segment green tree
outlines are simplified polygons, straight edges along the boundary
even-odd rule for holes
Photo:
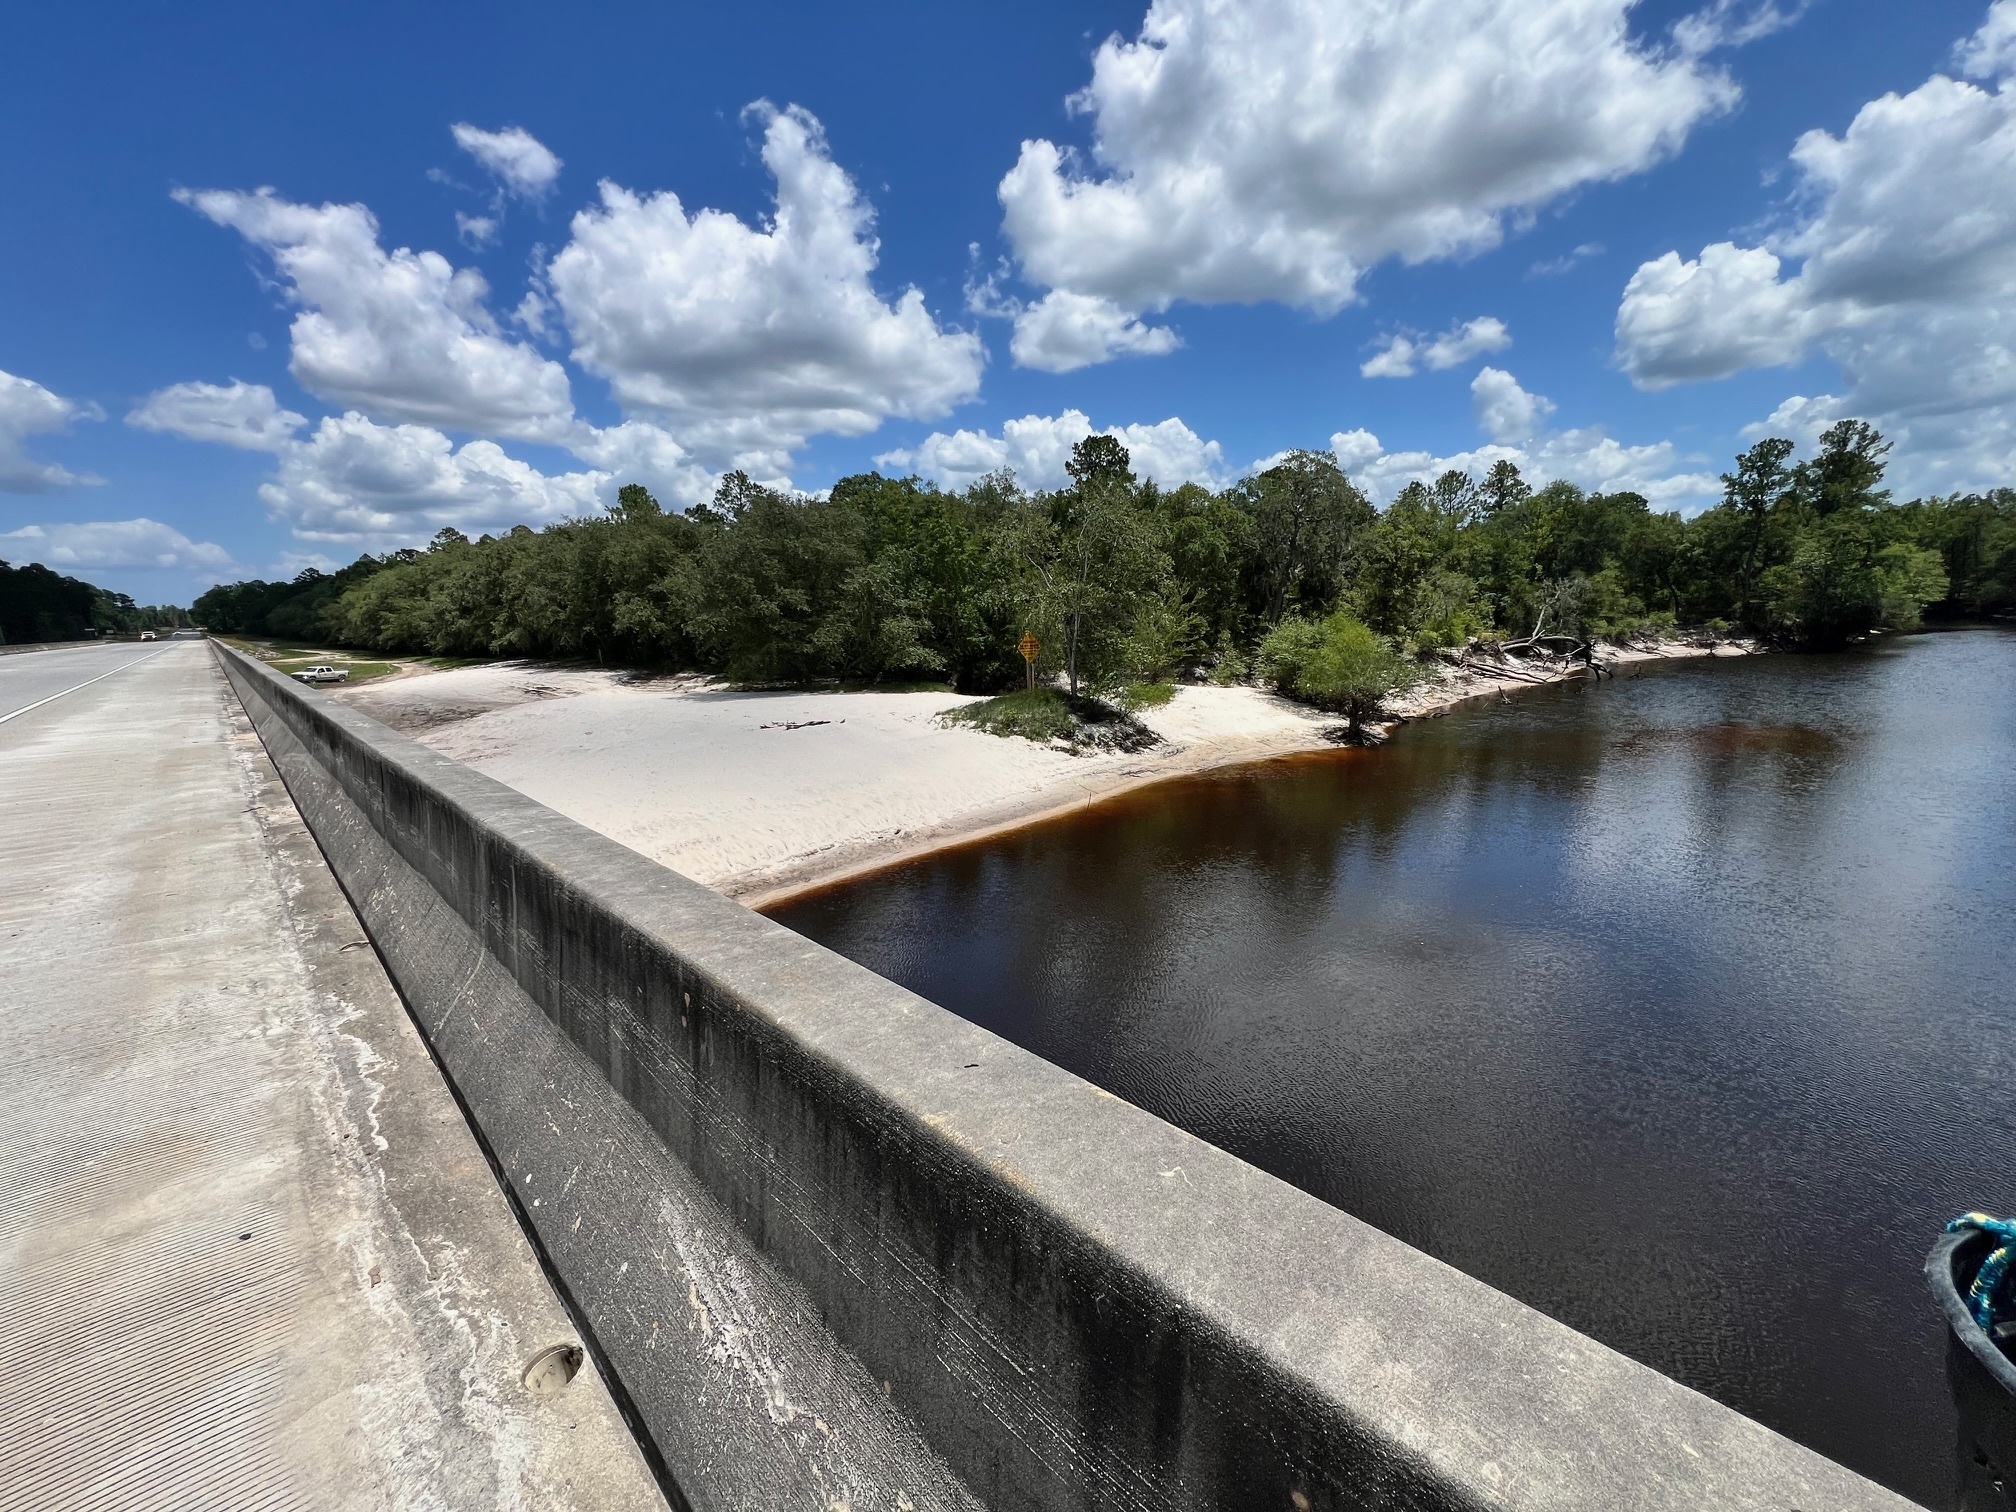
[[[1156,548],[1148,514],[1137,505],[1126,451],[1113,437],[1093,436],[1080,441],[1067,468],[1074,486],[1028,506],[1003,524],[1024,572],[1025,627],[1036,632],[1063,671],[1071,694],[1106,692],[1124,682],[1131,672],[1130,631],[1144,600],[1168,573],[1168,559]]]
[[[1821,433],[1817,455],[1796,467],[1793,485],[1799,501],[1820,519],[1844,511],[1859,511],[1888,503],[1888,493],[1878,488],[1886,468],[1884,459],[1893,447],[1874,427],[1859,419],[1844,419]]]
[[[1253,522],[1230,493],[1214,493],[1192,482],[1166,492],[1144,487],[1144,503],[1158,530],[1157,544],[1168,558],[1175,588],[1202,622],[1202,635],[1213,644],[1221,638],[1242,639],[1247,631],[1248,609],[1243,586],[1252,578]]]
[[[1916,543],[1939,552],[1949,579],[1949,604],[1954,613],[1989,614],[2016,609],[2016,489],[2000,489],[1985,495],[1956,496],[1917,501],[1898,509],[1904,535]]]
[[[1476,489],[1477,510],[1483,520],[1493,519],[1518,506],[1531,496],[1532,491],[1515,463],[1507,459],[1498,459]]]
[[[1257,585],[1262,623],[1277,625],[1291,608],[1316,609],[1330,605],[1354,575],[1359,547],[1378,518],[1368,499],[1348,480],[1332,455],[1296,449],[1271,468],[1241,483],[1234,491],[1234,501],[1250,519],[1251,562]]]
[[[1533,490],[1510,461],[1410,485],[1380,515],[1325,454],[1301,451],[1223,491],[1136,483],[1125,447],[1112,436],[1088,437],[1071,455],[1069,488],[1032,498],[1004,470],[956,492],[868,473],[840,480],[824,500],[781,494],[732,472],[711,501],[676,514],[630,483],[596,516],[474,539],[447,527],[428,544],[277,582],[255,580],[208,589],[194,609],[210,628],[406,651],[611,659],[695,667],[757,682],[945,674],[963,691],[990,692],[1020,680],[1016,642],[1031,629],[1046,643],[1041,669],[1093,693],[1207,664],[1218,681],[1245,677],[1258,631],[1269,626],[1267,667],[1307,664],[1341,601],[1376,631],[1423,649],[1456,645],[1481,634],[1619,637],[1659,622],[1723,627],[1732,619],[1813,645],[1939,614],[2016,611],[2016,489],[1894,505],[1881,485],[1889,443],[1863,421],[1830,426],[1812,459],[1793,467],[1790,441],[1760,441],[1726,475],[1723,502],[1690,520],[1653,512],[1640,495],[1591,493],[1561,480]],[[17,639],[171,622],[176,614],[31,567],[0,570],[0,632]]]
[[[1758,585],[1763,574],[1773,565],[1774,523],[1791,493],[1794,479],[1786,464],[1795,448],[1793,442],[1780,438],[1765,438],[1738,457],[1735,472],[1721,475],[1725,492],[1722,506],[1736,519],[1735,541],[1737,548],[1735,607],[1744,623],[1759,622]]]
[[[27,563],[17,569],[0,560],[0,643],[24,643],[85,639],[101,627],[95,622],[101,617],[98,592],[90,583],[63,575],[40,563]]]
[[[1620,546],[1619,561],[1628,590],[1675,622],[1683,612],[1683,589],[1698,575],[1695,554],[1690,552],[1685,521],[1676,513],[1653,514],[1649,510],[1633,523]]]
[[[428,577],[418,563],[397,563],[367,578],[341,595],[332,616],[333,637],[343,643],[378,650],[420,650],[428,648],[426,608]]]
[[[1380,632],[1409,637],[1422,628],[1415,617],[1424,611],[1437,614],[1448,597],[1446,581],[1439,589],[1431,581],[1439,571],[1457,572],[1464,559],[1462,531],[1474,516],[1473,502],[1465,474],[1445,474],[1434,487],[1417,482],[1407,484],[1367,534],[1358,571],[1356,601],[1366,620]]]
[[[1146,682],[1169,682],[1203,652],[1207,624],[1180,587],[1172,585],[1157,593],[1144,595],[1135,611],[1128,638],[1128,672],[1133,677]]]
[[[1133,488],[1136,479],[1131,470],[1131,456],[1118,438],[1103,434],[1095,434],[1083,438],[1075,445],[1065,469],[1075,488],[1081,490],[1097,487]]]
[[[874,573],[853,586],[857,598],[871,581],[881,586],[893,624],[879,632],[892,647],[908,636],[918,649],[899,658],[905,670],[946,672],[962,691],[992,691],[1021,671],[1011,643],[1020,635],[1007,629],[1009,613],[988,570],[987,522],[1009,498],[1021,496],[1008,479],[986,480],[962,497],[923,486],[915,479],[887,479],[875,473],[842,478],[831,491],[834,503],[858,511],[864,523],[863,546]]]
[[[753,483],[737,471],[722,481],[713,504],[725,524],[703,535],[695,568],[696,588],[691,625],[693,637],[713,663],[739,682],[769,683],[801,680],[825,670],[818,630],[839,607],[845,585],[864,559],[864,521],[845,501],[799,501]]]
[[[1937,552],[1902,542],[1884,543],[1865,517],[1841,511],[1826,518],[1801,536],[1788,561],[1767,570],[1762,583],[1773,629],[1814,646],[1838,645],[1881,626],[1908,628],[1917,624],[1924,606],[1945,596],[1947,577]]]
[[[619,488],[616,503],[610,507],[610,514],[621,521],[646,521],[661,518],[664,512],[661,505],[643,485],[627,483]]]
[[[1943,600],[1950,590],[1950,581],[1938,551],[1900,541],[1882,548],[1877,554],[1877,565],[1882,584],[1882,624],[1895,629],[1910,629],[1919,626],[1926,606]]]
[[[1416,580],[1403,620],[1408,637],[1418,646],[1429,649],[1459,648],[1491,627],[1491,612],[1482,599],[1477,581],[1459,570],[1437,565]]]
[[[853,568],[843,581],[836,601],[812,636],[812,644],[826,668],[848,678],[876,682],[897,674],[943,671],[944,657],[931,643],[924,607],[915,596],[916,581],[894,553]]]
[[[1417,683],[1422,675],[1420,667],[1365,624],[1342,610],[1319,622],[1296,618],[1284,621],[1263,643],[1259,654],[1264,676],[1281,692],[1344,715],[1351,738],[1362,738],[1364,721],[1374,716],[1388,697]]]

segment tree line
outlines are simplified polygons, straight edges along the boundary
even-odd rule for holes
[[[210,630],[332,642],[386,653],[575,658],[700,670],[750,684],[940,680],[969,693],[1017,686],[1025,631],[1043,643],[1039,671],[1080,695],[1192,676],[1282,679],[1282,655],[1315,657],[1314,627],[1348,619],[1403,656],[1421,658],[1472,643],[1621,638],[1684,627],[1739,630],[1790,643],[1835,646],[1876,629],[1914,626],[1922,613],[1991,614],[2016,610],[2016,490],[1894,503],[1882,485],[1888,442],[1853,419],[1832,426],[1805,462],[1785,439],[1762,440],[1735,461],[1721,502],[1691,519],[1654,510],[1640,494],[1590,492],[1564,481],[1533,489],[1511,462],[1409,485],[1379,511],[1327,453],[1298,450],[1222,491],[1138,480],[1119,440],[1093,435],[1074,448],[1065,488],[1029,492],[1004,470],[956,491],[872,473],[842,478],[824,498],[785,495],[731,472],[708,504],[669,513],[640,485],[626,485],[605,515],[474,539],[444,528],[428,548],[364,557],[339,572],[220,586],[199,597],[192,612]]]
[[[190,612],[171,606],[140,606],[130,597],[57,572],[37,562],[15,567],[0,559],[0,644],[80,640],[99,635],[136,632],[144,629],[179,628],[193,623]]]

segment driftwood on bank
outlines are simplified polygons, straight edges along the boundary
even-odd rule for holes
[[[1578,664],[1599,676],[1603,670],[1596,658],[1593,643],[1573,636],[1537,634],[1511,641],[1466,646],[1456,663],[1459,669],[1531,683],[1544,683],[1559,679]],[[1513,659],[1529,657],[1540,665]]]

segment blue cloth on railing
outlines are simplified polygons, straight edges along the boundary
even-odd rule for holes
[[[1998,1322],[2005,1318],[2016,1318],[2016,1298],[2010,1297],[2004,1284],[2016,1259],[2016,1222],[1998,1219],[1982,1213],[1970,1212],[1948,1223],[1945,1230],[1950,1233],[1971,1229],[1985,1233],[2000,1241],[1980,1266],[1968,1293],[1969,1310],[1978,1324],[1993,1336]]]

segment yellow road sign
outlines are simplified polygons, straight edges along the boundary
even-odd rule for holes
[[[1040,653],[1041,645],[1033,633],[1025,633],[1019,644],[1019,650],[1025,661],[1033,664]]]

